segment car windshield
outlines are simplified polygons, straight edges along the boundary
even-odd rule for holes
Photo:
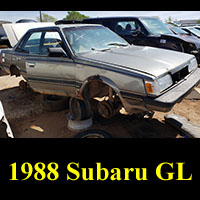
[[[199,37],[200,37],[200,30],[197,29],[193,27],[189,27],[191,28],[188,28],[192,33]]]
[[[114,47],[127,46],[129,45],[126,41],[116,34],[107,28],[106,28],[102,26],[81,26],[79,27],[65,28],[63,29],[65,36],[67,39],[72,49],[75,54],[87,53],[93,51],[105,51],[109,49]]]
[[[170,28],[175,32],[175,33],[188,35],[188,33],[180,28],[174,26]]]
[[[160,20],[156,18],[142,18],[140,19],[145,26],[151,33],[155,35],[166,34],[171,34],[169,35],[173,34],[171,30]]]

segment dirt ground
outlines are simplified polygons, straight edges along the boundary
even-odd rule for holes
[[[16,138],[72,138],[81,131],[72,131],[68,129],[68,123],[67,119],[68,109],[57,112],[48,112],[43,109],[40,103],[41,95],[30,91],[24,91],[19,88],[19,82],[23,77],[11,77],[0,70],[0,100],[2,101],[6,115],[12,130]],[[109,120],[106,120],[97,115],[93,116],[93,126],[88,129],[99,129],[104,130],[111,134],[113,138],[175,138],[182,133],[170,125],[164,122],[164,115],[167,113],[155,112],[155,113],[152,119],[145,118],[143,119],[137,119],[132,116],[127,116],[120,114]],[[186,117],[192,124],[200,125],[199,116],[200,118],[200,85],[194,89],[192,93],[186,97],[181,103],[177,103],[169,113],[177,114]]]

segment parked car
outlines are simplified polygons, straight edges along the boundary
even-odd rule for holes
[[[193,41],[189,41],[184,37],[179,35],[175,35],[162,21],[155,17],[105,17],[101,18],[93,18],[83,19],[83,23],[101,24],[109,28],[125,39],[125,40],[131,44],[156,47],[178,51],[192,54],[196,56],[198,63],[200,63],[200,46],[199,42]]]
[[[185,31],[179,27],[175,26],[171,24],[166,24],[168,27],[174,34],[184,36],[189,36],[196,39],[196,37],[191,35],[191,34]]]
[[[37,23],[37,21],[32,19],[21,19],[19,20],[18,20],[14,23]]]
[[[47,27],[35,28],[28,31],[12,49],[2,50],[0,56],[3,69],[12,75],[22,75],[27,81],[32,89],[36,92],[44,94],[49,94],[72,97],[70,103],[70,110],[75,117],[78,109],[82,113],[89,111],[90,107],[88,101],[94,99],[99,101],[97,106],[100,114],[106,118],[111,118],[122,106],[130,114],[143,112],[158,111],[166,112],[170,110],[176,102],[180,101],[200,80],[200,68],[197,68],[197,63],[196,58],[192,55],[164,49],[149,47],[130,45],[125,40],[109,29],[101,25],[83,24],[69,24]]]
[[[200,30],[199,30],[196,28],[192,26],[193,27],[181,27],[183,30],[196,37],[200,39]]]
[[[10,44],[6,35],[4,34],[0,34],[0,48],[10,47]]]
[[[200,41],[197,37],[186,31],[185,31],[179,27],[178,27],[168,24],[169,29],[175,34],[180,36],[190,43],[192,43],[196,45],[197,47],[200,46]]]
[[[0,24],[0,48],[2,48],[11,47],[6,34],[4,30],[3,29],[2,24]]]
[[[200,30],[200,25],[197,25],[193,27],[197,28],[196,29]]]

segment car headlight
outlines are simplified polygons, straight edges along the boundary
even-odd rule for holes
[[[154,81],[145,81],[145,85],[147,93],[150,95],[156,96],[161,94],[160,93],[169,87],[173,84],[172,78],[170,74],[168,74]]]
[[[198,65],[197,62],[196,58],[192,58],[194,59],[190,60],[190,62],[188,66],[188,69],[189,73],[196,69]]]

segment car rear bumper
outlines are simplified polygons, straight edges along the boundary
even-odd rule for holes
[[[170,110],[175,104],[183,99],[186,95],[190,93],[193,88],[200,82],[200,68],[197,68],[194,72],[187,77],[180,83],[173,88],[168,91],[162,95],[156,98],[146,97],[144,97],[144,101],[145,105],[148,110],[159,111],[166,112]]]

